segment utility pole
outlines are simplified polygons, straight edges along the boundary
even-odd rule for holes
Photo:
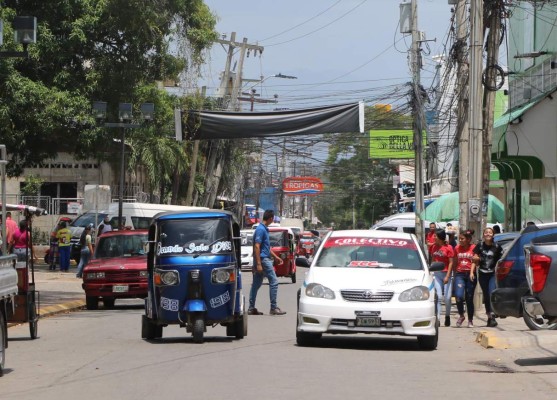
[[[483,158],[482,154],[483,140],[483,121],[482,108],[483,104],[482,81],[482,70],[483,62],[482,58],[483,44],[483,0],[471,0],[471,21],[470,44],[470,77],[469,86],[470,90],[469,111],[469,123],[470,145],[469,158],[470,162],[469,167],[470,174],[469,185],[469,196],[468,200],[469,222],[467,226],[461,228],[473,229],[476,233],[481,235],[482,218],[482,168]]]
[[[468,118],[469,96],[468,85],[469,71],[467,57],[467,37],[468,27],[466,23],[467,17],[467,0],[459,0],[455,12],[455,16],[457,27],[457,35],[456,50],[458,66],[457,73],[458,84],[457,87],[458,99],[457,122],[457,131],[459,155],[458,185],[459,191],[459,227],[464,228],[468,227],[469,215],[468,210],[469,164],[469,146],[470,138],[468,126]]]
[[[235,41],[235,33],[233,32],[230,40],[218,39],[215,41],[224,45],[228,45],[227,57],[225,69],[220,87],[225,91],[222,93],[223,99],[231,98],[227,108],[234,111],[239,111],[239,103],[238,99],[242,84],[243,64],[247,51],[253,51],[255,55],[258,52],[262,54],[264,47],[248,43],[248,39],[244,38],[241,44]],[[206,179],[206,185],[208,189],[208,194],[205,200],[205,206],[212,207],[216,198],[223,168],[222,160],[212,156],[209,159],[213,161],[208,165]],[[231,88],[229,82],[231,73],[230,68],[235,48],[240,48],[240,55],[236,75]],[[216,146],[212,146],[214,152],[220,147],[217,140],[215,142]]]
[[[235,111],[239,111],[239,104],[238,99],[241,89],[243,81],[242,77],[243,71],[243,65],[247,50],[248,51],[254,51],[254,54],[262,53],[265,47],[253,44],[249,44],[247,38],[243,39],[242,43],[235,42],[236,33],[232,32],[230,40],[221,39],[217,39],[217,42],[224,45],[228,45],[227,58],[225,68],[220,88],[224,90],[223,97],[229,96],[230,100],[228,107],[228,109]],[[230,68],[235,48],[240,48],[240,53],[237,70],[234,80],[231,88],[229,82],[231,73]]]
[[[413,79],[412,88],[413,86],[414,110],[414,120],[413,124],[414,138],[415,160],[415,228],[417,239],[421,246],[425,249],[425,232],[421,214],[424,212],[424,193],[423,170],[423,139],[422,116],[420,80],[421,60],[421,39],[418,27],[417,0],[411,0],[411,30],[412,38],[411,61]]]
[[[497,78],[495,68],[487,68],[486,73],[486,90],[484,92],[484,115],[483,119],[484,131],[483,150],[482,179],[483,185],[482,190],[483,194],[482,211],[484,211],[482,221],[482,230],[485,226],[485,219],[488,209],[491,158],[492,138],[492,134],[494,119],[495,98],[497,85],[496,82]],[[501,33],[501,17],[504,5],[502,1],[494,1],[490,10],[490,15],[488,16],[489,32],[487,38],[487,57],[486,66],[492,66],[498,64],[500,37]],[[497,221],[502,223],[506,221]]]

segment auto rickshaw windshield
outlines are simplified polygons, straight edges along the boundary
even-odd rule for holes
[[[270,242],[271,246],[278,247],[283,247],[288,246],[286,236],[283,231],[279,231],[277,232],[269,232]]]
[[[157,255],[199,255],[205,253],[227,253],[232,251],[232,244],[230,224],[226,219],[189,219],[185,220],[174,220],[164,221],[160,226]]]

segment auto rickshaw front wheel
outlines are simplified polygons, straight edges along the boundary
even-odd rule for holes
[[[193,322],[192,324],[193,326],[192,332],[193,340],[196,343],[202,343],[205,329],[205,324],[203,316],[201,314],[197,315],[196,315],[192,318]]]

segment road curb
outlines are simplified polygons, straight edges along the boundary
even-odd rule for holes
[[[532,348],[543,347],[549,345],[557,346],[557,333],[553,331],[527,331],[518,333],[506,331],[481,331],[476,333],[476,342],[486,349],[494,348],[495,349],[513,349],[529,347]]]
[[[75,300],[64,303],[55,305],[46,306],[39,309],[39,318],[43,318],[57,314],[78,310],[84,308],[86,304],[84,300]],[[8,323],[8,327],[16,326],[24,323],[18,322],[11,322],[13,323]]]

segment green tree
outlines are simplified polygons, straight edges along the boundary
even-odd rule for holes
[[[19,49],[12,41],[10,23],[15,15],[34,15],[38,17],[37,43],[29,46],[29,58],[0,59],[0,123],[3,128],[0,133],[0,142],[6,144],[11,160],[7,167],[10,175],[19,175],[25,167],[55,156],[58,151],[67,151],[81,157],[108,157],[111,153],[113,132],[95,127],[94,122],[90,116],[91,102],[97,99],[107,101],[110,107],[109,118],[116,120],[118,102],[131,102],[138,104],[146,100],[145,92],[152,94],[157,91],[156,81],[176,80],[185,73],[194,74],[203,61],[204,53],[217,37],[215,30],[215,17],[202,0],[52,0],[47,2],[32,0],[5,0],[0,11],[5,30],[3,50]],[[164,101],[166,94],[160,92],[152,102],[158,103],[156,121],[168,117],[169,111],[163,109],[173,103]],[[148,129],[142,134],[160,138],[160,130]]]
[[[404,129],[411,123],[410,117],[399,112],[389,112],[373,107],[365,107],[365,133],[348,133],[327,135],[327,139],[330,144],[324,172],[327,192],[316,199],[316,212],[319,219],[327,226],[334,222],[336,228],[368,228],[380,217],[390,214],[390,205],[394,197],[391,178],[394,173],[393,167],[389,164],[389,160],[369,159],[369,142],[368,133],[370,129]]]

